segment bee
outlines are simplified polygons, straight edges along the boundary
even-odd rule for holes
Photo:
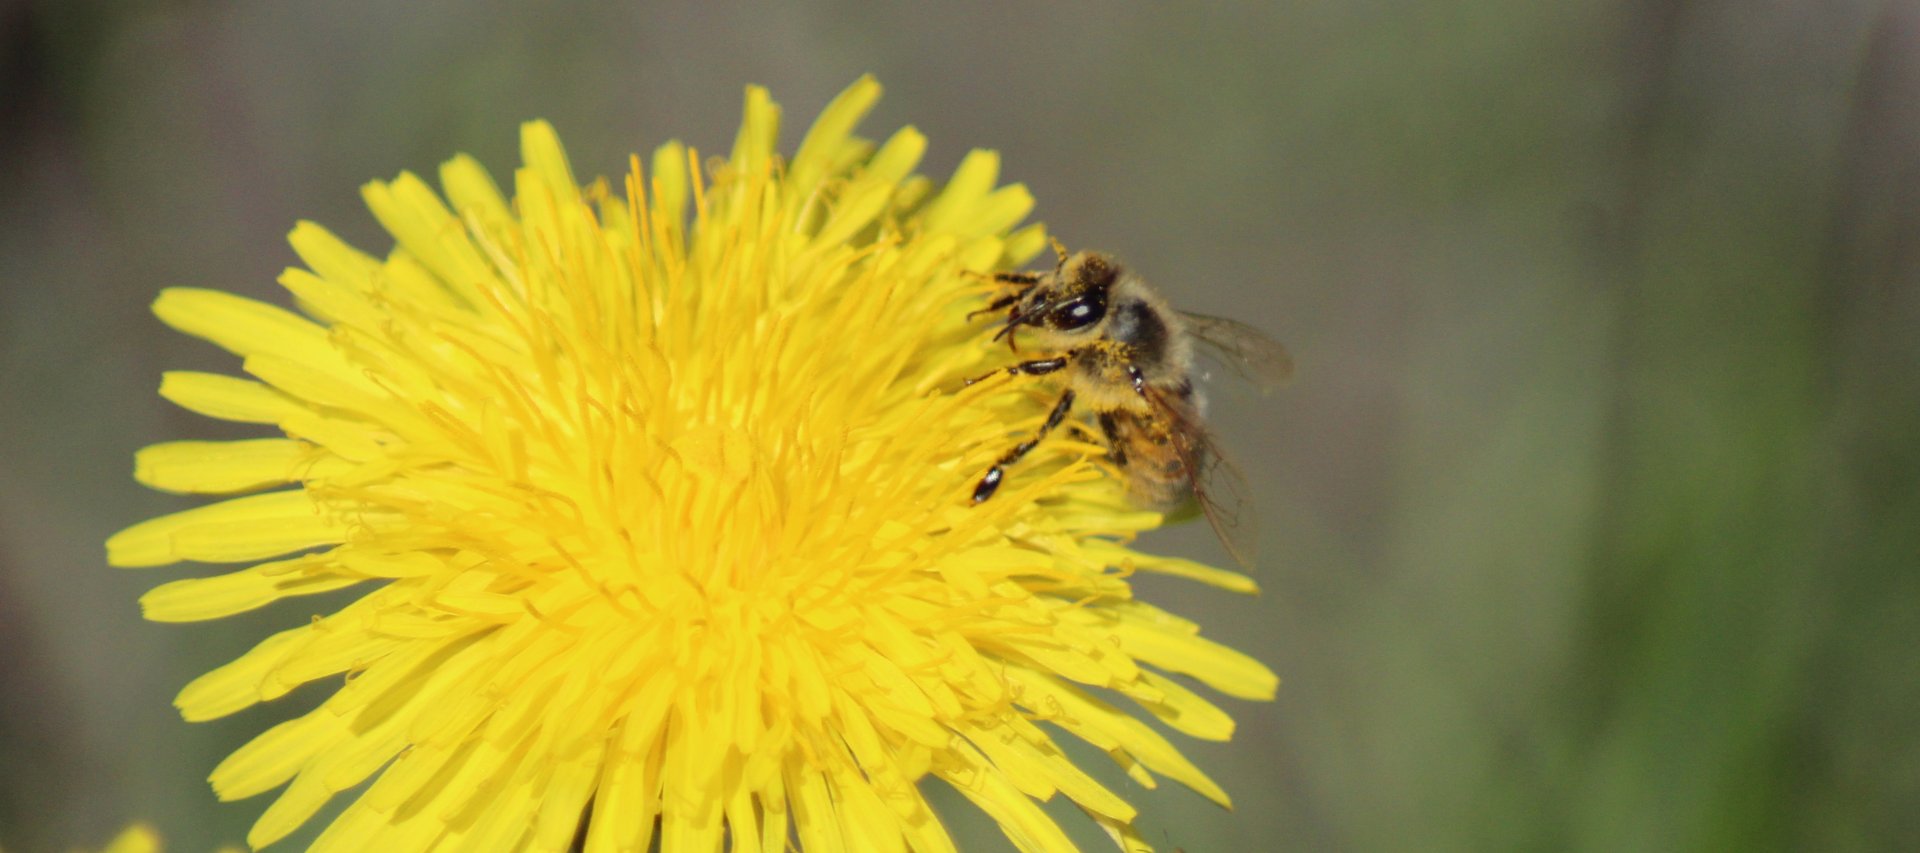
[[[1006,310],[1005,321],[993,337],[1018,352],[1017,335],[1027,330],[1027,342],[1054,356],[1025,360],[966,382],[972,384],[1003,372],[1012,377],[1059,375],[1066,387],[1039,430],[1007,451],[982,476],[971,495],[974,505],[990,499],[1004,482],[1007,469],[1029,453],[1079,406],[1090,409],[1108,448],[1109,460],[1126,476],[1130,500],[1146,508],[1169,512],[1196,503],[1232,556],[1243,565],[1251,565],[1251,533],[1243,516],[1249,492],[1243,477],[1218,450],[1204,424],[1205,400],[1196,385],[1196,350],[1201,350],[1267,389],[1290,378],[1293,363],[1286,349],[1255,329],[1237,321],[1177,311],[1139,277],[1105,253],[1086,251],[1071,253],[1055,239],[1056,267],[1048,273],[1000,273],[991,278],[1011,290],[971,316]]]

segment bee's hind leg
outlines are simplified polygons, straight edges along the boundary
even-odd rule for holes
[[[1124,469],[1127,465],[1127,457],[1119,433],[1119,427],[1113,416],[1107,412],[1099,412],[1098,422],[1108,446],[1108,453],[1109,457],[1115,465]]]
[[[996,462],[978,482],[972,496],[972,504],[979,504],[991,498],[1000,485],[1004,477],[1004,469],[1018,461],[1030,452],[1040,441],[1063,421],[1072,408],[1075,398],[1074,390],[1069,389],[1063,393],[1046,420],[1033,437],[1018,444]]]

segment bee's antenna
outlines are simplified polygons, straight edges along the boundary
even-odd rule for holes
[[[1069,253],[1065,246],[1057,236],[1049,235],[1049,239],[1058,259],[1058,267],[1063,267],[1069,257]]]

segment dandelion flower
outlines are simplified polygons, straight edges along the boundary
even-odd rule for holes
[[[160,853],[163,847],[160,837],[156,831],[146,824],[137,823],[129,826],[116,836],[102,849],[104,853]]]
[[[1038,803],[1063,794],[1128,849],[1148,849],[1131,827],[1135,807],[1067,758],[1055,739],[1069,734],[1106,752],[1142,787],[1167,776],[1225,806],[1228,796],[1144,718],[1197,738],[1227,739],[1233,721],[1173,673],[1239,698],[1271,698],[1277,679],[1256,660],[1199,636],[1198,626],[1132,597],[1132,572],[1160,572],[1250,592],[1246,577],[1128,546],[1162,516],[1130,507],[1096,445],[1064,435],[1045,443],[995,501],[970,506],[973,484],[1009,442],[1046,417],[1047,393],[1017,380],[962,383],[1008,359],[967,316],[991,290],[979,273],[1023,264],[1046,242],[1023,186],[996,186],[997,156],[975,150],[942,187],[912,173],[926,141],[910,127],[876,145],[851,134],[880,91],[864,78],[828,105],[789,160],[774,152],[780,110],[754,87],[729,157],[704,164],[692,149],[670,142],[618,183],[578,183],[551,126],[526,124],[510,198],[467,156],[441,167],[444,199],[414,174],[365,186],[366,203],[397,244],[383,259],[354,249],[317,224],[299,223],[289,238],[305,266],[282,275],[299,313],[207,289],[167,289],[153,306],[163,322],[240,355],[249,378],[170,371],[159,393],[204,416],[277,427],[277,438],[159,443],[137,454],[136,478],[155,489],[241,496],[134,525],[106,543],[111,564],[254,563],[231,573],[161,584],[140,600],[150,620],[211,620],[298,596],[352,588],[359,597],[280,633],[186,686],[175,701],[188,721],[220,718],[317,680],[343,678],[316,710],[267,730],[217,766],[210,783],[223,800],[280,790],[248,835],[256,848],[288,835],[338,793],[369,783],[319,837],[317,849],[565,849],[580,835],[587,850],[953,850],[921,783],[952,785],[1026,851],[1074,848]]]
[[[134,823],[126,828],[101,848],[101,853],[162,853],[165,848],[162,837],[150,825],[143,823]],[[216,853],[240,853],[237,848],[229,847],[217,848]]]

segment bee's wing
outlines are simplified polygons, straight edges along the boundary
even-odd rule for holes
[[[1251,569],[1255,562],[1258,533],[1251,488],[1240,470],[1219,447],[1192,406],[1169,398],[1161,391],[1149,389],[1148,396],[1158,415],[1168,420],[1174,447],[1191,479],[1192,497],[1227,551],[1242,568]]]
[[[1286,348],[1256,328],[1232,319],[1185,312],[1180,312],[1191,336],[1202,343],[1215,358],[1256,384],[1265,392],[1291,379],[1294,369],[1293,359]]]

